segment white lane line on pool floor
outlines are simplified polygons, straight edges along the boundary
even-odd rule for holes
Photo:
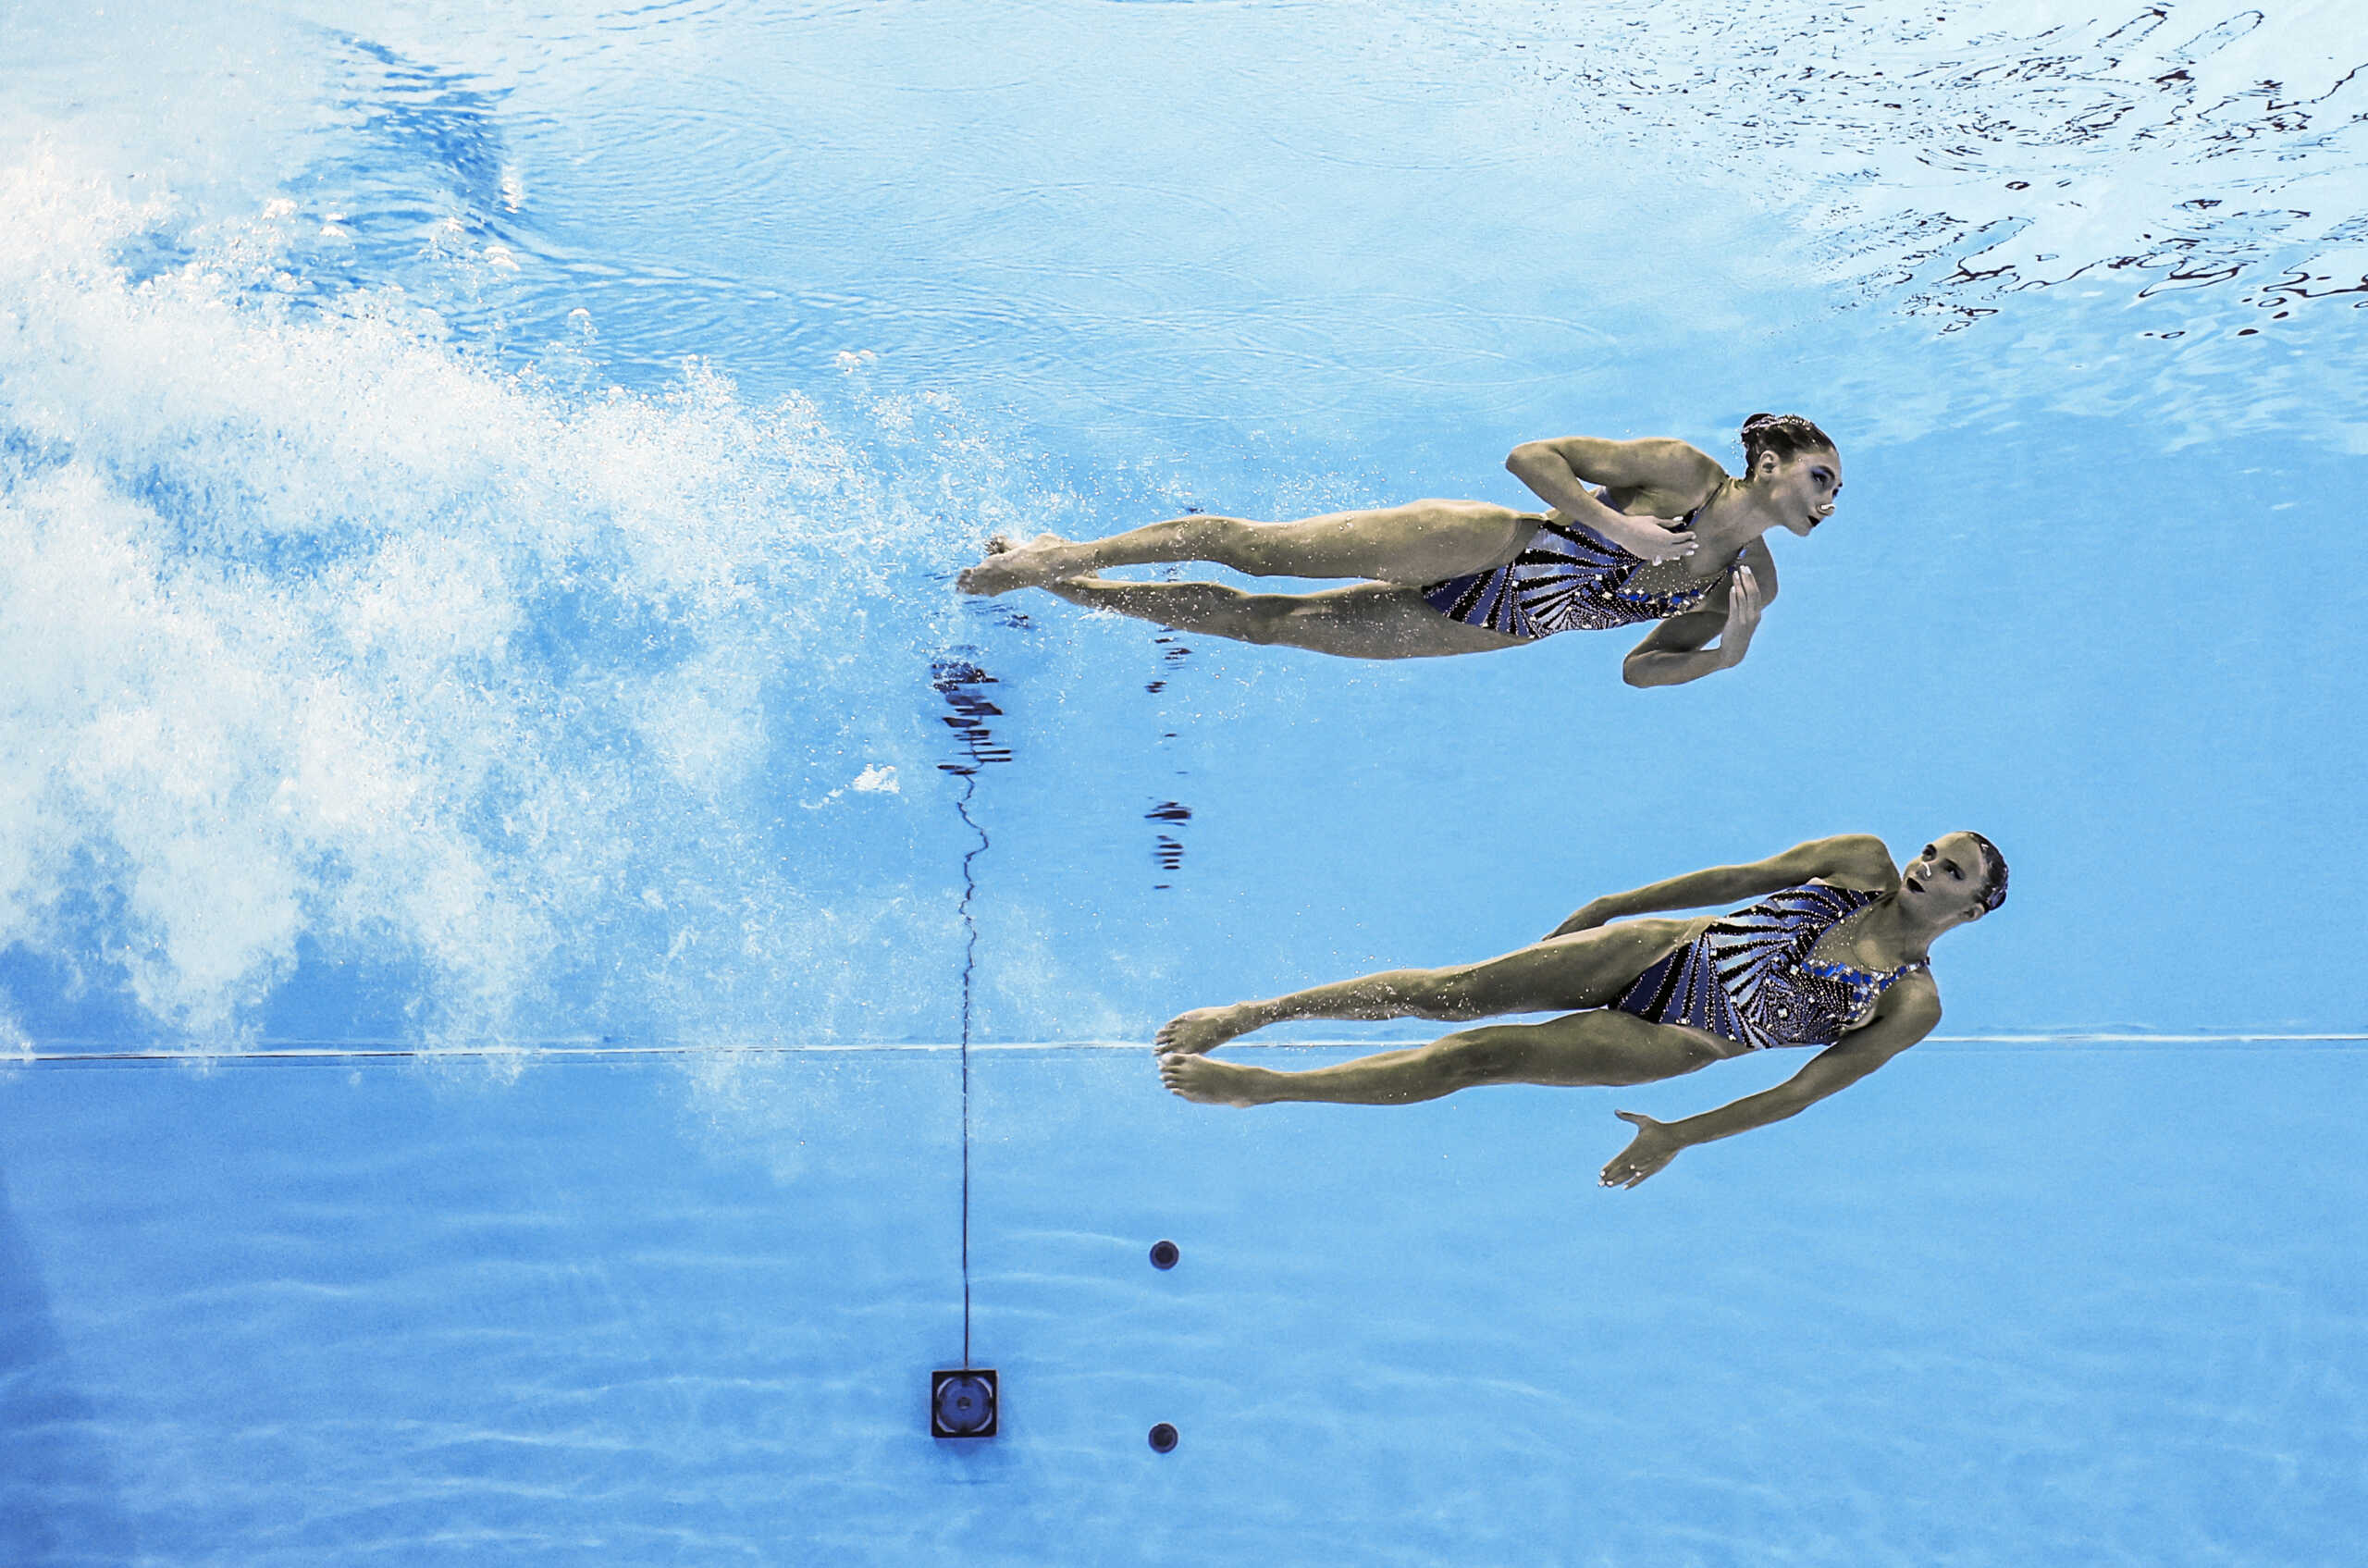
[[[961,1042],[825,1043],[750,1044],[583,1043],[564,1040],[446,1046],[391,1042],[294,1043],[238,1048],[110,1049],[96,1042],[60,1040],[1,1059],[0,1065],[512,1059],[521,1061],[620,1060],[699,1056],[776,1056],[856,1054],[960,1052]],[[2049,1049],[2096,1049],[2301,1047],[2355,1050],[2368,1045],[2368,1033],[2311,1032],[2147,1033],[2129,1031],[2066,1031],[1968,1034],[1928,1037],[1925,1045]],[[973,1052],[1031,1053],[1082,1051],[1149,1052],[1148,1041],[1073,1041],[1069,1042],[973,1042]],[[1227,1043],[1230,1050],[1367,1050],[1401,1047],[1418,1041],[1385,1040],[1238,1041]]]

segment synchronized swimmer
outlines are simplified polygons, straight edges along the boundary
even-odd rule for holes
[[[1160,1030],[1156,1045],[1163,1081],[1184,1099],[1239,1106],[1296,1101],[1388,1105],[1424,1101],[1485,1083],[1620,1087],[1666,1080],[1750,1051],[1779,1046],[1823,1047],[1787,1082],[1700,1115],[1667,1124],[1626,1110],[1615,1113],[1638,1129],[1631,1143],[1601,1171],[1604,1186],[1634,1187],[1687,1148],[1788,1117],[1864,1077],[1930,1033],[1942,1015],[1928,953],[1937,936],[2000,907],[2007,891],[2006,861],[1981,834],[1959,831],[1934,841],[1902,871],[1878,837],[1849,834],[1809,842],[1760,862],[1693,872],[1587,904],[1540,942],[1494,959],[1443,969],[1393,970],[1257,1001],[1186,1012]],[[1284,1072],[1211,1059],[1203,1054],[1252,1031],[1294,1019],[1376,1019],[1408,1016],[1456,1021],[1548,1010],[1567,1015],[1546,1022],[1466,1029],[1418,1048],[1394,1050],[1321,1068]],[[1686,919],[1633,917],[1756,899],[1733,914]]]
[[[1506,466],[1554,510],[1542,515],[1474,500],[1433,500],[1271,524],[1202,513],[1178,517],[1096,541],[1072,542],[1048,533],[1018,548],[996,537],[985,560],[960,574],[961,591],[986,596],[1039,586],[1072,602],[1204,634],[1366,660],[1435,657],[1516,647],[1563,631],[1658,623],[1625,659],[1623,678],[1638,687],[1677,685],[1739,663],[1777,586],[1775,562],[1760,536],[1779,525],[1805,537],[1832,512],[1843,480],[1835,444],[1806,417],[1758,414],[1744,423],[1745,474],[1732,476],[1706,452],[1678,438],[1614,440],[1578,437],[1526,443],[1512,451]],[[1255,575],[1366,580],[1303,594],[1254,594],[1210,582],[1134,583],[1093,575],[1108,566],[1204,561]]]
[[[1637,1131],[1600,1174],[1605,1186],[1634,1187],[1687,1148],[1788,1117],[1871,1072],[1929,1034],[1942,1015],[1928,953],[1937,936],[2000,907],[2008,886],[2005,859],[1981,834],[1958,831],[1932,842],[1902,870],[1879,838],[1852,834],[1812,841],[1763,861],[1694,872],[1588,904],[1542,941],[1494,959],[1441,969],[1393,970],[1265,999],[1186,1012],[1160,1030],[1155,1046],[1164,1084],[1186,1100],[1241,1106],[1291,1101],[1406,1105],[1487,1083],[1615,1086],[1660,1081],[1756,1049],[1805,1045],[1819,1052],[1785,1083],[1678,1122],[1618,1111]],[[1805,537],[1832,512],[1844,480],[1835,443],[1804,416],[1758,414],[1744,422],[1742,475],[1682,440],[1570,438],[1518,446],[1506,465],[1553,509],[1540,515],[1478,501],[1437,500],[1274,523],[1194,513],[1088,543],[1047,534],[1021,547],[997,537],[958,586],[980,596],[1040,586],[1069,601],[1206,634],[1367,660],[1434,657],[1520,646],[1563,631],[1655,623],[1624,661],[1623,678],[1638,687],[1682,684],[1741,662],[1778,581],[1763,534],[1781,526]],[[1564,1015],[1543,1023],[1488,1025],[1326,1068],[1284,1072],[1211,1058],[1206,1053],[1259,1028],[1298,1019],[1468,1020],[1542,1011]],[[1110,566],[1204,561],[1254,575],[1364,579],[1313,593],[1263,595],[1208,582],[1121,582],[1094,574]],[[1749,901],[1727,915],[1646,917]]]

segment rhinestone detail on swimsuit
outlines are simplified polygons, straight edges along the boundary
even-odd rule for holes
[[[1549,518],[1540,521],[1528,545],[1511,562],[1428,585],[1420,590],[1426,602],[1444,615],[1511,636],[1533,639],[1571,630],[1608,628],[1668,618],[1691,611],[1723,583],[1742,559],[1741,551],[1717,574],[1687,586],[1658,590],[1627,588],[1627,582],[1649,562],[1576,526]],[[1690,530],[1699,508],[1675,525]]]
[[[1654,1021],[1697,1027],[1750,1048],[1831,1044],[1865,1019],[1884,992],[1910,970],[1928,968],[1917,961],[1886,975],[1853,965],[1812,961],[1808,957],[1825,932],[1878,899],[1872,893],[1813,883],[1773,893],[1758,903],[1714,920],[1692,942],[1666,956],[1637,978],[1614,1006]]]

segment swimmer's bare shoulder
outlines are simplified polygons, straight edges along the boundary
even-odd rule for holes
[[[1715,458],[1681,438],[1660,437],[1623,439],[1572,436],[1523,443],[1509,455],[1507,467],[1526,480],[1526,470],[1543,462],[1563,465],[1575,478],[1608,490],[1616,508],[1627,512],[1645,500],[1647,511],[1682,512],[1698,502],[1727,473]]]

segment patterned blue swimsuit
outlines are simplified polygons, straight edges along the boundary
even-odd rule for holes
[[[1510,563],[1427,585],[1419,590],[1432,607],[1450,618],[1515,637],[1533,639],[1569,630],[1599,629],[1668,618],[1696,610],[1743,558],[1740,551],[1726,572],[1696,584],[1670,590],[1630,592],[1624,585],[1646,562],[1570,524],[1542,519],[1530,543]],[[1677,523],[1678,529],[1691,529],[1698,507]]]
[[[1778,891],[1755,905],[1715,920],[1697,938],[1655,963],[1635,980],[1613,1006],[1649,1020],[1700,1028],[1750,1048],[1831,1045],[1868,1015],[1885,990],[1911,970],[1929,969],[1921,960],[1884,974],[1850,965],[1813,962],[1809,957],[1821,936],[1850,915],[1877,901],[1879,895],[1814,883]]]

